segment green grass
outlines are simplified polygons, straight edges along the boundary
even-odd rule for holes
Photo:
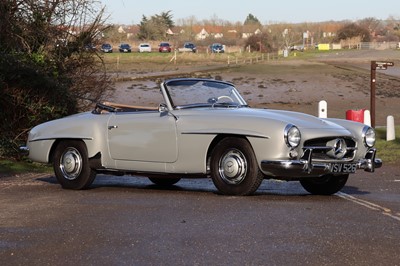
[[[400,126],[397,126],[395,130],[396,134],[396,139],[392,141],[386,141],[386,128],[378,128],[376,129],[377,137],[376,147],[378,151],[376,156],[383,160],[384,165],[385,164],[396,164],[400,162]]]
[[[0,162],[0,176],[12,175],[28,173],[50,173],[52,172],[52,168],[50,166],[42,164],[29,162],[27,161],[16,161],[8,159],[1,159]]]

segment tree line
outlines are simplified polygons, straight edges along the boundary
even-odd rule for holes
[[[256,16],[249,14],[242,23],[240,22],[233,23],[221,20],[215,16],[208,20],[198,21],[194,16],[184,19],[180,19],[174,22],[172,11],[168,11],[156,14],[149,17],[143,16],[139,24],[133,26],[139,27],[139,33],[130,36],[131,41],[139,40],[154,41],[159,41],[166,40],[171,41],[179,45],[187,41],[195,41],[202,45],[208,45],[213,42],[217,41],[225,44],[246,47],[250,46],[252,51],[275,51],[290,46],[303,43],[304,32],[308,35],[308,44],[340,42],[344,40],[356,39],[361,42],[378,41],[395,42],[400,40],[400,20],[393,17],[383,20],[379,20],[371,17],[362,19],[357,21],[332,21],[309,23],[273,23],[263,26]],[[217,27],[225,29],[224,33],[224,37],[216,39],[212,37],[202,40],[197,40],[196,37],[197,32],[193,29],[198,29],[202,27]],[[116,33],[116,28],[111,27],[105,35],[108,40],[114,42],[124,39],[124,35]],[[248,38],[241,38],[244,32],[253,32],[257,29],[261,30],[257,37],[255,33]],[[167,35],[167,29],[173,30],[176,35]],[[232,29],[236,29],[236,34],[225,34]]]

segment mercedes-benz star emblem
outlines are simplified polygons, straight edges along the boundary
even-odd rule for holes
[[[347,151],[347,146],[345,140],[341,138],[337,138],[327,143],[327,146],[331,146],[333,149],[328,152],[327,154],[331,157],[338,159],[342,159],[345,155]]]

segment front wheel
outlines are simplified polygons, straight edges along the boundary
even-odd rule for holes
[[[74,190],[84,189],[88,188],[92,183],[96,176],[96,171],[90,168],[89,163],[88,154],[86,146],[83,141],[73,140],[67,140],[59,143],[55,149],[53,157],[53,166],[56,177],[61,186],[66,189],[76,189]]]
[[[249,195],[254,193],[260,185],[263,179],[263,175],[259,169],[257,161],[251,145],[246,139],[229,137],[219,142],[212,152],[210,165],[212,181],[216,187],[222,194],[229,195]]]
[[[346,175],[341,175],[337,176],[333,175],[326,175],[322,177],[308,180],[306,179],[300,181],[301,184],[305,190],[312,194],[317,195],[331,195],[338,192],[339,191],[344,187],[348,179],[349,175],[345,174]]]

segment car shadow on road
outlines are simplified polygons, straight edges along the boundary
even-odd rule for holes
[[[368,191],[365,191],[361,190],[357,187],[351,186],[346,186],[340,191],[350,195],[365,195],[372,194]]]
[[[169,192],[188,192],[211,193],[218,195],[220,194],[210,178],[184,178],[174,185],[166,186],[153,184],[147,177],[129,176],[130,175],[118,176],[103,175],[99,174],[96,178],[92,185],[87,189],[95,191],[99,189],[109,188],[114,189],[135,189],[158,192],[160,191]],[[279,196],[313,196],[303,189],[299,182],[288,182],[273,180],[264,180],[257,191],[255,192],[253,196],[264,196],[268,195]],[[54,175],[36,178],[37,181],[40,181],[48,184],[60,186]]]

